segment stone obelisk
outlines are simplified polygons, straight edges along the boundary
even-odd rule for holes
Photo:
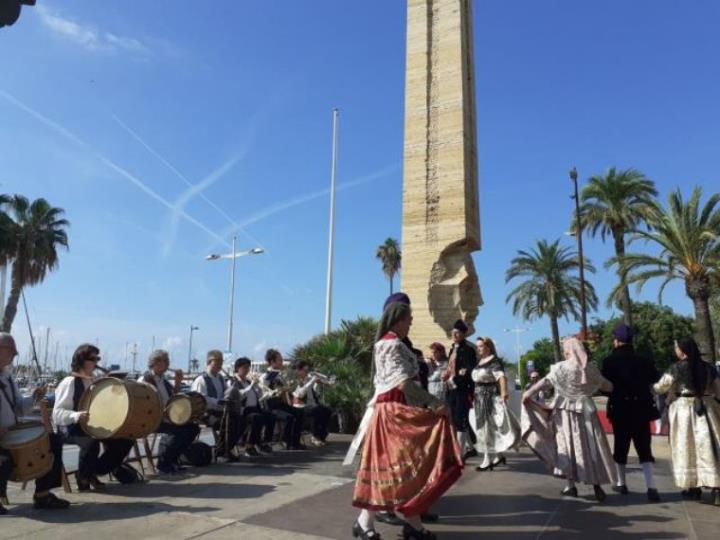
[[[471,0],[408,0],[405,109],[402,249],[402,290],[410,295],[413,308],[414,320],[411,337],[416,346],[425,350],[432,341],[447,342],[456,319],[463,319],[472,330],[482,299],[471,253],[481,248],[479,215],[475,93]]]

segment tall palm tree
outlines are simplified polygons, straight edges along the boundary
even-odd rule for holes
[[[393,294],[393,283],[394,277],[401,268],[401,252],[398,241],[392,238],[387,238],[384,243],[377,248],[376,254],[376,258],[380,260],[382,264],[382,270],[389,280],[390,286],[390,294]]]
[[[618,171],[614,166],[603,175],[595,175],[590,178],[581,195],[581,214],[584,228],[592,238],[600,234],[603,243],[609,235],[613,238],[616,258],[624,256],[626,246],[625,235],[645,225],[655,209],[655,199],[657,192],[654,182],[646,177],[642,172],[632,168]],[[632,325],[632,306],[628,286],[618,288],[619,298],[610,298],[607,303],[612,304],[618,300],[623,312],[624,323]]]
[[[565,247],[560,247],[560,240],[550,243],[542,239],[530,251],[520,250],[506,273],[506,283],[518,278],[523,280],[507,295],[506,302],[512,301],[513,315],[521,314],[525,320],[533,320],[546,315],[550,321],[555,361],[561,360],[560,338],[558,324],[559,319],[571,316],[576,320],[580,318],[580,300],[581,282],[575,272],[579,270],[579,257],[577,252]],[[588,307],[593,310],[597,309],[598,299],[593,286],[586,280],[585,293]],[[590,272],[595,272],[595,268],[586,259],[585,268]]]
[[[650,232],[636,231],[634,238],[643,239],[658,246],[661,250],[659,256],[633,253],[611,261],[619,266],[623,282],[620,286],[636,284],[638,291],[652,278],[664,278],[658,293],[660,302],[665,287],[674,280],[684,281],[686,294],[693,302],[696,321],[697,341],[705,359],[714,363],[716,359],[715,339],[710,316],[709,302],[714,286],[720,279],[720,194],[713,194],[701,209],[702,189],[697,186],[688,200],[684,201],[680,189],[670,194],[667,208],[657,207],[656,215],[649,222]]]
[[[11,286],[0,328],[4,332],[9,332],[17,312],[17,307],[21,292],[25,286],[31,286],[43,281],[49,271],[55,270],[58,265],[58,247],[68,248],[68,241],[66,229],[69,225],[68,221],[62,218],[64,209],[52,207],[44,198],[37,199],[32,202],[20,195],[0,197],[0,264],[12,264],[11,279]]]

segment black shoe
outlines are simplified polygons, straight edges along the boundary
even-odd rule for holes
[[[5,515],[9,512],[8,511],[4,506],[0,504],[0,515]]]
[[[244,456],[250,458],[255,458],[260,457],[260,453],[253,447],[247,447],[244,452]]]
[[[405,523],[403,527],[402,536],[404,540],[436,540],[437,536],[433,533],[425,529],[417,530],[407,523]]]
[[[463,461],[465,461],[470,458],[472,457],[476,457],[479,455],[478,454],[477,450],[473,448],[474,449],[467,450],[463,455]]]
[[[424,523],[433,523],[438,522],[439,518],[438,514],[427,512],[428,513],[421,514],[421,521]]]
[[[629,493],[627,486],[624,484],[619,486],[615,485],[612,486],[612,490],[617,493],[624,495],[628,495]]]
[[[354,538],[359,538],[362,540],[381,540],[381,535],[374,530],[375,529],[370,529],[364,532],[357,521],[353,525],[352,530],[352,534]]]
[[[715,507],[716,506],[720,507],[720,489],[716,488],[714,488],[711,493],[712,499],[712,503]]]
[[[390,511],[381,511],[376,513],[375,518],[379,522],[395,526],[401,526],[405,524],[405,521],[398,517],[394,512]]]
[[[495,461],[492,462],[493,467],[501,465],[506,465],[506,460],[505,456],[501,456],[500,458]]]
[[[649,502],[660,502],[661,500],[658,492],[656,488],[651,488],[647,490],[647,498]]]
[[[568,488],[567,487],[561,491],[561,495],[563,496],[572,497],[578,497],[578,492],[576,487]]]
[[[66,500],[58,498],[53,493],[49,493],[41,498],[36,496],[32,499],[35,501],[33,505],[35,509],[65,509],[70,506],[70,502]]]
[[[604,502],[606,498],[606,494],[600,485],[594,485],[593,488],[595,497],[598,502]]]
[[[75,477],[78,490],[78,492],[90,492],[91,490],[91,483],[89,479],[80,478],[76,473]]]
[[[490,464],[484,467],[482,466],[477,466],[475,470],[479,472],[489,471],[493,471],[495,466],[495,464],[494,463],[490,463]]]
[[[261,452],[269,454],[274,452],[273,451],[272,446],[269,444],[262,444],[258,447]]]
[[[232,453],[225,457],[225,462],[228,463],[235,463],[240,461],[240,458]]]
[[[690,488],[685,490],[681,491],[681,495],[684,499],[695,500],[700,500],[702,497],[702,492],[700,488]]]
[[[166,464],[159,464],[156,466],[157,474],[160,475],[172,475],[176,474],[176,470],[175,469],[172,465]]]
[[[105,482],[100,481],[98,477],[94,475],[90,477],[89,481],[93,489],[97,490],[101,490],[105,488],[106,486]]]

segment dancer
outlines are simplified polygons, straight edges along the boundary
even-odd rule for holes
[[[523,394],[523,439],[554,473],[564,476],[567,484],[561,495],[577,497],[578,493],[575,482],[593,485],[596,500],[603,502],[607,496],[600,485],[616,482],[615,468],[607,439],[600,423],[592,396],[598,389],[608,392],[612,391],[612,384],[603,378],[599,370],[592,364],[588,364],[587,354],[582,343],[575,336],[564,339],[563,346],[565,360],[551,366],[550,373]],[[532,396],[544,387],[552,387],[555,391],[555,397],[549,411],[533,400]]]
[[[373,354],[375,394],[344,463],[351,463],[359,444],[365,439],[353,497],[353,505],[363,510],[353,527],[353,536],[365,539],[379,539],[380,535],[373,529],[375,512],[382,510],[398,511],[404,515],[403,540],[430,540],[436,538],[434,534],[423,528],[420,515],[459,478],[462,468],[462,458],[443,403],[422,389],[416,380],[417,364],[413,354],[402,341],[407,336],[412,320],[411,307],[406,303],[392,302],[385,309],[377,333]]]
[[[675,344],[675,352],[679,360],[661,378],[653,387],[658,394],[668,394],[669,407],[670,439],[674,480],[677,486],[681,488],[683,497],[697,500],[701,499],[701,487],[712,488],[712,503],[720,507],[720,401],[720,379],[715,372],[712,365],[703,361],[698,346],[691,337]]]
[[[651,449],[651,439],[650,422],[657,419],[659,415],[650,389],[659,377],[652,362],[637,355],[632,345],[634,334],[632,328],[620,322],[613,330],[613,353],[602,362],[602,375],[613,384],[613,390],[609,396],[607,407],[607,415],[613,427],[614,441],[613,457],[615,462],[618,479],[612,490],[627,495],[626,466],[631,440],[633,443],[644,473],[648,501],[659,502],[660,498],[654,482],[653,471],[654,458]]]
[[[484,456],[482,464],[475,469],[478,471],[492,470],[498,464],[503,464],[507,461],[501,453],[517,446],[520,441],[520,426],[516,418],[507,405],[509,397],[507,378],[502,363],[497,357],[496,349],[493,341],[489,337],[478,338],[478,351],[480,358],[477,366],[470,375],[475,383],[475,393],[474,406],[470,413],[469,423],[476,436],[475,449]]]
[[[447,395],[447,383],[441,379],[448,365],[448,360],[445,347],[440,342],[435,342],[430,345],[431,357],[426,361],[429,369],[428,387],[428,391],[439,400],[445,402]]]
[[[468,440],[468,434],[469,424],[468,415],[471,405],[474,388],[474,384],[471,378],[471,373],[477,364],[476,348],[465,339],[469,328],[462,320],[458,320],[454,325],[452,332],[453,343],[447,369],[443,375],[443,380],[447,382],[448,388],[447,399],[453,425],[455,429],[457,438],[465,458],[475,453]]]

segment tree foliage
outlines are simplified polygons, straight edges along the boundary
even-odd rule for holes
[[[542,378],[549,372],[550,366],[555,362],[553,342],[547,338],[543,338],[534,342],[532,348],[525,352],[521,357],[518,369],[521,385],[524,388],[528,381],[528,369],[527,371],[528,362],[532,361],[534,370],[538,372]]]
[[[395,276],[399,271],[401,267],[401,261],[402,257],[399,242],[395,239],[391,238],[387,238],[384,243],[377,248],[376,254],[376,258],[381,261],[383,274],[384,273],[389,280],[390,290],[390,294],[393,294],[393,281]]]

